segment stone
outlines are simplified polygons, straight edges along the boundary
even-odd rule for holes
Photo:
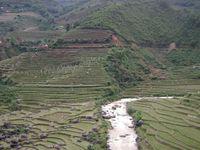
[[[127,136],[125,135],[120,135],[120,137],[125,138]]]
[[[94,118],[91,116],[86,116],[87,121],[88,120],[92,120]]]
[[[4,122],[3,127],[7,129],[11,127],[11,123],[7,122]]]
[[[43,133],[41,134],[40,135],[40,139],[44,139],[48,137],[48,134],[47,133]]]
[[[137,120],[136,126],[139,127],[143,125],[144,123],[144,121],[143,120],[139,120],[138,122]]]
[[[109,115],[101,116],[105,119],[109,119],[113,118]]]
[[[0,145],[0,150],[3,150],[4,149],[3,145]]]
[[[174,42],[170,44],[169,47],[170,52],[171,50],[175,50],[177,47],[176,48],[176,43]]]
[[[17,148],[19,146],[18,141],[17,139],[12,139],[10,143],[10,147],[13,148]]]
[[[79,120],[77,119],[75,120],[71,120],[70,122],[74,124],[80,123],[79,122]]]
[[[6,136],[2,135],[0,135],[0,141],[7,139],[6,138]]]
[[[61,148],[61,146],[59,145],[54,145],[53,148],[57,149],[55,150],[60,150]]]
[[[113,106],[112,109],[115,110],[116,110],[116,106]]]
[[[98,132],[98,129],[96,128],[91,129],[95,132]]]
[[[135,128],[135,126],[133,125],[131,125],[127,127],[131,128]]]

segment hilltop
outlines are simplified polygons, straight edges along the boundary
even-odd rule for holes
[[[139,45],[150,46],[165,46],[171,42],[175,42],[183,46],[199,46],[199,14],[198,10],[199,6],[199,2],[197,1],[187,5],[187,2],[183,2],[179,1],[175,2],[169,1],[159,1],[155,0],[149,1],[141,0],[143,1],[127,1],[123,3],[115,3],[111,4],[104,8],[92,14],[84,21],[83,20],[82,26],[89,27],[104,27],[113,30],[117,33],[122,36],[129,41],[134,42]]]

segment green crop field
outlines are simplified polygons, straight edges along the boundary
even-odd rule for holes
[[[181,97],[170,99],[149,98],[145,98],[139,101],[132,103],[128,104],[129,109],[133,109],[142,113],[142,118],[145,124],[141,127],[138,127],[136,130],[139,136],[139,145],[140,149],[149,149],[147,150],[154,149],[189,149],[198,149],[200,146],[199,136],[200,134],[199,126],[200,120],[199,114],[200,100],[199,102],[200,94],[192,94],[185,97]]]

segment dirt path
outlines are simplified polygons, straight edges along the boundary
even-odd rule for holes
[[[130,98],[126,99],[123,99],[104,106],[102,106],[102,114],[105,119],[108,119],[111,124],[112,128],[112,129],[109,130],[109,136],[108,145],[110,150],[136,150],[138,149],[136,139],[137,139],[137,135],[134,129],[134,126],[133,119],[128,115],[126,107],[127,102],[132,102],[143,99],[144,98]],[[158,99],[162,98],[173,98],[171,97],[161,97]],[[157,99],[159,98],[155,97],[155,99]]]

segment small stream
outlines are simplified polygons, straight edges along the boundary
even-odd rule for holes
[[[132,117],[128,115],[126,106],[127,102],[132,102],[143,99],[144,98],[129,98],[125,99],[121,99],[120,101],[118,101],[102,106],[102,116],[110,122],[112,127],[109,131],[109,138],[108,142],[109,150],[138,150],[137,141],[136,142],[137,136],[137,135],[134,129],[134,123]],[[171,97],[152,97],[153,99],[168,98],[173,98]]]

